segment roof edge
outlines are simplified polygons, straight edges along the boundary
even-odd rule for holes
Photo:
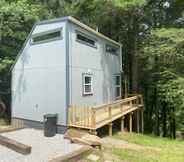
[[[12,72],[19,57],[20,57],[21,53],[24,49],[32,34],[36,26],[36,25],[40,25],[52,23],[57,22],[65,21],[69,21],[85,29],[90,32],[91,32],[97,36],[106,40],[121,47],[122,47],[122,44],[117,42],[110,38],[97,31],[81,22],[75,18],[71,16],[67,16],[59,18],[58,18],[47,20],[40,21],[35,23],[32,28],[31,31],[27,37],[22,47],[18,53],[18,54],[15,59],[15,61],[10,68],[9,72]]]
[[[52,23],[65,21],[69,21],[75,24],[88,31],[94,34],[99,37],[104,39],[110,42],[119,46],[122,46],[122,44],[112,39],[97,31],[92,28],[81,22],[75,18],[71,16],[66,16],[64,17],[58,18],[47,20],[41,21],[36,23],[36,25],[42,25]]]

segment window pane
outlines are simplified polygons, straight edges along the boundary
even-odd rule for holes
[[[87,76],[85,76],[85,84],[90,84],[91,82],[91,77]]]
[[[121,82],[120,76],[115,76],[114,79],[114,85],[120,86]]]
[[[93,46],[95,46],[95,41],[83,35],[79,34],[77,34],[77,39],[81,41],[85,42]]]
[[[85,85],[85,93],[89,93],[93,91],[92,90],[91,85]]]
[[[55,31],[57,32],[54,32],[42,35],[34,37],[33,40],[34,43],[43,41],[51,39],[57,38],[61,36],[61,32],[59,31]]]
[[[116,87],[115,91],[116,90],[115,94],[117,98],[118,97],[120,96],[120,87]]]
[[[116,76],[116,80],[115,85],[120,85],[120,76]]]

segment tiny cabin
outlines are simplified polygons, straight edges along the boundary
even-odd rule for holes
[[[58,114],[58,126],[61,131],[65,129],[67,125],[68,109],[70,105],[83,106],[93,106],[112,102],[121,98],[121,81],[122,65],[121,61],[122,55],[121,49],[121,44],[107,37],[75,19],[75,18],[69,16],[57,19],[39,22],[35,24],[17,58],[12,70],[12,121],[17,121],[18,120],[24,123],[24,125],[38,127],[42,127],[43,117],[46,114]]]

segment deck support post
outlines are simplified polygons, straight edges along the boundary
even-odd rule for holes
[[[132,111],[129,115],[129,132],[132,133],[132,123],[133,125],[132,121],[132,117],[133,113]]]
[[[141,132],[144,133],[144,109],[142,107],[141,112]]]
[[[121,132],[124,132],[124,122],[125,116],[122,116],[121,121]]]
[[[109,125],[109,136],[112,136],[112,124],[113,126],[112,121]]]
[[[90,132],[89,130],[90,134],[95,135],[97,135],[97,131],[95,130],[90,130]]]
[[[140,133],[140,113],[139,108],[136,113],[137,117],[137,133]]]

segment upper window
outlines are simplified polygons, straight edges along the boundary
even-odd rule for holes
[[[92,75],[90,74],[85,74],[81,75],[83,76],[83,95],[92,95],[93,94],[92,79]]]
[[[97,47],[96,42],[96,40],[85,34],[77,32],[76,39],[78,41],[85,44],[93,47]]]
[[[119,75],[115,75],[114,78],[115,94],[115,97],[118,98],[122,97],[121,96],[121,76],[118,74]]]
[[[106,52],[116,55],[118,55],[118,49],[115,47],[107,44],[106,47]]]
[[[61,29],[56,29],[58,30],[48,31],[50,32],[45,32],[33,35],[32,38],[32,43],[35,44],[39,43],[43,43],[51,41],[57,40],[62,38],[62,34]]]

